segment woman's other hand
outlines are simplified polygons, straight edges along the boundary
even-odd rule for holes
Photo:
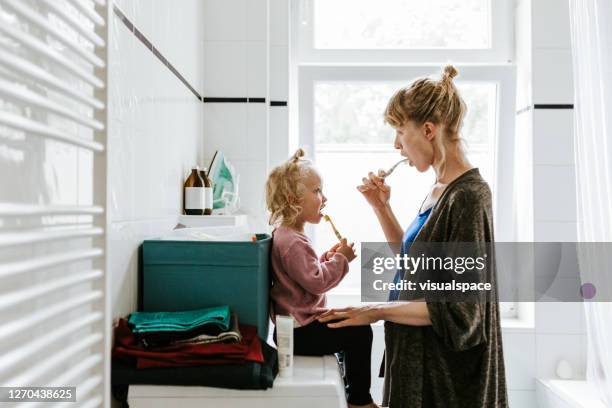
[[[388,205],[390,197],[390,186],[385,184],[384,175],[384,170],[380,169],[377,176],[373,172],[369,172],[367,177],[362,178],[362,185],[357,186],[358,191],[360,191],[370,205],[375,209],[381,209]]]
[[[357,255],[356,254],[354,248],[354,243],[347,244],[347,239],[343,238],[340,243],[335,253],[339,253],[343,254],[347,259],[349,263],[350,262],[355,259]]]
[[[317,320],[322,323],[328,323],[328,327],[333,328],[337,328],[349,326],[355,326],[368,325],[380,320],[377,313],[378,309],[374,306],[364,306],[362,307],[351,307],[336,309],[332,309],[323,313],[317,317]]]

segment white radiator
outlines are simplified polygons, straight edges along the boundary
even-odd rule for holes
[[[107,53],[109,4],[103,0],[0,0],[0,386],[22,387],[39,386],[76,386],[76,402],[68,405],[83,407],[110,406],[110,326],[107,290],[105,229],[106,221],[106,155]],[[25,402],[14,406],[34,407],[48,403]]]

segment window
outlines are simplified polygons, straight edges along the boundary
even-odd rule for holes
[[[370,0],[314,0],[313,5],[313,32],[314,48],[319,49],[416,49],[431,48],[480,49],[489,48],[491,41],[489,10],[489,0],[432,0],[425,2],[417,0],[387,0],[380,2],[374,2]]]
[[[398,88],[409,85],[414,78],[439,74],[441,66],[450,61],[443,57],[453,50],[457,59],[450,60],[461,72],[456,82],[469,108],[462,131],[470,162],[478,167],[493,189],[497,240],[512,240],[512,171],[513,155],[515,74],[512,66],[501,62],[510,46],[511,40],[500,43],[501,30],[490,30],[491,20],[499,10],[494,8],[489,0],[451,1],[434,1],[425,8],[416,2],[388,0],[383,8],[382,2],[333,0],[305,0],[293,6],[295,43],[294,64],[297,80],[294,86],[298,94],[297,124],[300,144],[315,161],[324,179],[324,191],[328,199],[326,211],[333,219],[340,232],[356,242],[385,241],[384,235],[371,209],[355,188],[369,171],[388,168],[401,158],[393,146],[394,130],[383,122],[383,113],[388,100]],[[391,205],[404,229],[413,218],[433,181],[433,172],[421,174],[406,166],[401,166],[388,181],[392,189]],[[351,271],[329,298],[332,306],[358,302],[360,290],[360,259],[351,264]],[[322,252],[336,242],[329,224],[323,222],[309,231],[317,251]],[[401,25],[402,19],[392,16],[409,14],[414,24],[440,17],[440,24],[432,24],[437,30],[427,33]],[[442,7],[442,3],[451,10],[442,16],[430,10]],[[488,64],[470,64],[487,56],[494,59]],[[512,315],[514,304],[509,304],[503,312],[504,316]],[[470,26],[470,32],[457,33],[457,27]],[[392,43],[390,38],[403,38]]]
[[[432,0],[425,2],[417,0],[294,0],[292,7],[293,20],[292,35],[300,63],[328,63],[351,62],[361,64],[366,62],[389,63],[394,62],[431,63],[451,60],[455,62],[504,63],[511,61],[513,54],[513,19],[508,17],[513,15],[512,1],[475,0]]]

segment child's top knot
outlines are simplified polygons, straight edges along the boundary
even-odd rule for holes
[[[448,65],[444,67],[442,78],[443,81],[450,81],[455,77],[458,75],[458,71],[455,67],[451,65]]]
[[[304,156],[305,154],[304,150],[302,148],[298,148],[292,157],[291,160],[292,163],[297,163],[300,159],[300,158]]]

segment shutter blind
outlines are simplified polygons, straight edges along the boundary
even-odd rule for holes
[[[110,330],[107,290],[105,230],[106,186],[106,136],[108,5],[105,0],[0,0],[0,386],[77,386],[77,406],[86,407],[110,406],[109,370]],[[14,406],[34,407],[47,404],[29,402]]]

